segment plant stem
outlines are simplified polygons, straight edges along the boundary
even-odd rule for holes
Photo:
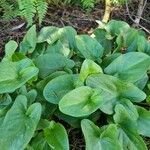
[[[102,22],[107,23],[109,20],[111,12],[111,0],[105,0],[105,10],[104,15],[102,21]]]

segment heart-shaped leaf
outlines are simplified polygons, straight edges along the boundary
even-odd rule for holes
[[[118,125],[119,139],[121,146],[122,144],[123,149],[134,150],[147,150],[146,144],[145,144],[143,140],[139,135],[137,131],[136,121],[134,120],[132,120],[132,118],[127,111],[123,106],[124,105],[118,104],[115,108],[116,115],[115,113],[114,118],[114,120],[117,125]]]
[[[84,82],[89,75],[93,74],[102,73],[103,72],[100,66],[93,61],[89,59],[86,59],[83,63],[81,67],[80,73],[79,77],[82,82]]]
[[[49,27],[43,27],[39,33],[38,37],[38,41],[36,42],[41,43],[48,41],[46,40],[53,37],[51,36],[56,32],[57,32],[59,28],[57,27],[51,26],[47,26]]]
[[[146,97],[146,94],[131,83],[126,82],[122,81],[115,77],[104,74],[94,74],[96,75],[91,75],[87,78],[86,83],[86,85],[101,91],[101,94],[103,98],[103,100],[100,106],[100,109],[104,112],[108,114],[112,114],[114,111],[114,106],[123,98],[129,99],[130,100],[134,102],[139,102],[143,101]]]
[[[59,123],[55,123],[53,120],[52,122],[51,120],[50,125],[48,128],[44,129],[44,135],[47,141],[47,142],[52,149],[57,150],[69,150],[69,143],[67,133],[64,127]]]
[[[59,41],[60,41],[67,47],[74,48],[75,46],[75,37],[77,33],[76,33],[75,29],[72,29],[74,28],[68,26],[61,28],[54,27],[52,26],[48,26],[50,27],[46,27],[42,28],[39,34],[38,39],[38,43],[47,42],[51,45],[56,42]]]
[[[96,61],[94,60],[100,61],[101,56],[102,57],[104,49],[96,39],[94,39],[91,37],[87,35],[79,35],[77,36],[76,37],[76,45],[78,50],[82,55],[84,58],[93,60]]]
[[[13,105],[9,111],[7,113],[0,127],[0,144],[2,148],[3,146],[3,150],[14,149],[16,149],[21,150],[25,148],[33,136],[36,129],[38,123],[40,119],[41,113],[41,106],[39,103],[35,103],[28,108],[27,107],[27,99],[25,96],[21,95],[19,95],[16,99]]]
[[[114,36],[118,35],[123,31],[127,31],[125,30],[129,29],[130,26],[125,22],[121,21],[112,20],[106,25],[105,29],[109,32]]]
[[[46,50],[45,53],[52,53],[50,54],[55,53],[62,54],[63,56],[68,57],[71,55],[71,50],[67,47],[60,41],[57,42],[52,45],[49,45]]]
[[[146,38],[142,36],[138,36],[138,43],[137,41],[138,46],[138,50],[139,52],[143,52],[149,55],[150,57],[150,43]]]
[[[78,117],[87,116],[91,114],[97,110],[100,106],[102,102],[102,100],[101,93],[98,91],[86,86],[82,86],[82,87],[77,88],[68,93],[61,99],[59,103],[59,107],[60,111],[64,113],[65,114],[75,117]]]
[[[23,39],[23,40],[20,44],[20,52],[24,53],[24,54],[28,53],[32,53],[35,49],[37,41],[36,27],[34,24],[27,32]]]
[[[103,130],[97,126],[92,122],[90,120],[84,119],[83,121],[82,119],[81,125],[82,131],[84,135],[86,144],[86,150],[120,150],[121,148],[120,144],[118,140],[118,133],[116,125],[112,124],[111,124],[104,130]]]
[[[18,46],[18,44],[14,41],[12,40],[8,42],[5,46],[5,58],[9,59],[10,61],[11,59],[11,58]]]
[[[20,61],[16,62],[5,61],[0,63],[0,94],[5,93],[6,93],[12,92],[23,85],[28,81],[34,77],[38,74],[38,68],[36,68],[33,64],[31,60],[26,58]]]
[[[147,74],[146,74],[140,79],[138,80],[133,84],[136,85],[139,89],[143,90],[145,87],[147,83],[149,78]]]
[[[64,56],[63,56],[60,54],[43,54],[45,55],[41,55],[35,59],[35,64],[39,69],[39,76],[42,78],[44,78],[52,73],[56,72],[57,71],[62,71],[66,69],[70,69],[74,67],[75,63],[74,65],[74,61],[69,59]]]
[[[150,57],[147,55],[143,53],[137,52],[129,52],[131,53],[124,54],[115,59],[112,63],[105,68],[105,73],[118,77],[120,79],[134,83],[135,82],[142,78],[147,72],[150,66]]]
[[[98,42],[104,47],[104,54],[109,54],[107,53],[111,52],[112,48],[112,40],[108,39],[107,36],[107,32],[103,29],[97,28],[94,32],[95,37]]]
[[[9,94],[2,94],[4,95],[0,95],[0,126],[2,123],[4,118],[12,103],[12,99]]]
[[[117,105],[120,104],[124,107],[132,119],[133,120],[137,120],[139,116],[138,112],[135,105],[129,100],[127,99],[122,98],[124,99],[119,99],[117,103]]]
[[[41,132],[35,137],[33,138],[35,139],[33,139],[31,144],[29,145],[33,148],[30,150],[34,149],[32,150],[51,150],[51,148],[48,144],[47,140],[45,139],[44,134],[45,133]]]
[[[126,30],[126,32],[122,32],[121,35],[120,33],[116,40],[117,45],[118,45],[116,49],[114,50],[117,51],[122,51],[123,48],[126,52],[136,52],[138,49],[138,39],[139,35],[138,31],[132,28],[128,28],[130,29]]]
[[[74,89],[75,87],[75,83],[77,79],[77,76],[76,75],[72,75],[66,74],[67,75],[63,75],[55,78],[49,82],[48,83],[45,87],[43,93],[44,96],[47,101],[54,104],[58,104],[62,97],[70,91]]]
[[[150,132],[149,128],[150,126],[150,111],[147,110],[141,107],[137,106],[137,110],[138,110],[139,117],[137,121],[138,132],[144,136],[150,137]]]

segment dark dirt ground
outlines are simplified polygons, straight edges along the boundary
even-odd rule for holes
[[[47,15],[42,24],[42,26],[49,26],[51,25],[61,27],[68,25],[74,27],[78,32],[79,33],[90,33],[93,29],[97,27],[97,24],[95,20],[101,20],[102,17],[104,12],[104,8],[102,4],[98,4],[90,13],[86,12],[82,9],[76,6],[70,7],[72,6],[66,7],[61,7],[63,6],[58,7],[54,6],[49,6]],[[5,43],[12,39],[17,41],[19,43],[25,34],[27,30],[26,28],[26,24],[22,27],[20,29],[14,30],[12,31],[13,28],[25,22],[22,18],[17,18],[10,21],[8,21],[0,20],[0,57],[2,57]],[[85,149],[85,145],[83,137],[80,130],[79,129],[75,129],[69,128],[68,131],[70,142],[71,150],[81,150]],[[122,20],[127,22],[131,25],[133,24],[132,20],[129,17],[126,11],[126,7],[118,7],[114,8],[111,15],[111,19]],[[140,24],[147,29],[150,30],[150,1],[149,1],[144,11]],[[130,13],[133,18],[136,13],[137,9],[137,4],[136,1],[133,5],[129,5]],[[150,150],[150,141],[149,139],[145,139],[146,143],[148,144],[149,150]]]
[[[53,6],[49,6],[47,15],[42,24],[42,26],[49,26],[51,25],[61,27],[68,25],[73,27],[80,33],[88,33],[92,31],[93,29],[97,27],[96,19],[97,20],[101,20],[102,17],[104,12],[104,5],[100,4],[99,4],[90,12],[89,13],[77,6],[72,6],[64,7],[60,6],[60,7]],[[4,45],[5,43],[12,39],[17,41],[17,42],[21,41],[22,37],[23,37],[27,30],[26,27],[26,23],[22,28],[15,30],[11,30],[15,27],[25,22],[22,18],[17,18],[10,21],[0,20],[0,56],[2,56]],[[122,20],[123,20],[127,22],[131,25],[133,24],[132,20],[129,18],[125,7],[115,7],[112,12],[111,17],[111,19]],[[149,30],[150,30],[150,1],[149,1],[146,6],[146,7],[142,16],[141,22],[140,22],[142,26]],[[135,15],[137,10],[137,6],[138,4],[136,2],[131,5],[129,5],[130,13],[133,19]]]

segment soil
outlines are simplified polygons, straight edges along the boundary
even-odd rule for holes
[[[79,33],[83,34],[84,33],[88,33],[90,34],[97,26],[96,20],[101,20],[102,17],[104,13],[104,5],[102,4],[98,4],[91,12],[87,12],[85,11],[81,8],[77,6],[69,6],[65,7],[59,6],[61,7],[55,6],[49,6],[47,15],[43,22],[41,27],[44,26],[52,26],[50,25],[61,27],[69,25],[70,26],[74,27],[78,32]],[[10,21],[0,20],[0,58],[3,54],[3,51],[5,43],[12,39],[17,41],[17,42],[21,41],[27,30],[26,25],[25,23],[21,28],[13,30],[14,27],[17,27],[26,21],[20,18],[16,18]],[[128,15],[125,7],[117,6],[116,8],[116,5],[113,9],[111,16],[111,19],[122,20],[128,22],[131,26],[133,23],[131,19],[130,19]],[[141,22],[140,22],[142,26],[149,30],[150,30],[150,2],[148,2],[142,16]],[[136,2],[131,4],[133,5],[129,5],[130,15],[134,18],[135,13],[136,15],[137,2],[135,1]]]

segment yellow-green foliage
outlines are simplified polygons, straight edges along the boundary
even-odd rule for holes
[[[0,0],[0,18],[3,19],[9,20],[16,17],[18,15],[18,11],[17,2],[16,4],[15,0]]]
[[[21,12],[21,16],[25,17],[26,21],[27,19],[28,25],[29,26],[31,26],[33,22],[33,18],[36,14],[37,15],[39,20],[39,23],[40,25],[47,11],[47,2],[44,0],[18,0],[19,8]]]
[[[60,5],[64,4],[65,5],[71,3],[72,0],[47,0],[48,4],[58,5],[62,4]]]

